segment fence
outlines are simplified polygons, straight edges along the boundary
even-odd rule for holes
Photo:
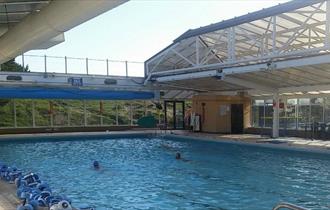
[[[49,72],[54,73],[77,74],[97,75],[118,76],[144,76],[144,62],[128,61],[124,61],[105,59],[97,59],[83,58],[67,57],[40,55],[27,55],[23,54],[23,55],[17,57],[15,61],[23,66],[28,66],[31,72]]]

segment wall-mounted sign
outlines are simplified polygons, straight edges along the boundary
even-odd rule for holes
[[[22,77],[18,75],[8,75],[6,79],[9,81],[22,81]]]
[[[83,78],[77,78],[72,77],[68,78],[68,83],[71,83],[72,86],[83,86]]]
[[[109,85],[116,85],[117,84],[117,80],[113,79],[105,79],[104,82],[104,84]]]

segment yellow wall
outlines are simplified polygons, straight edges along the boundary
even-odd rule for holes
[[[243,104],[244,128],[250,127],[251,105],[251,99],[247,97],[242,96],[238,96],[204,95],[198,95],[193,97],[192,102],[192,108],[194,113],[202,115],[202,131],[208,132],[231,133],[231,113],[230,108],[231,104]],[[202,104],[205,103],[204,110],[204,117],[203,112]]]

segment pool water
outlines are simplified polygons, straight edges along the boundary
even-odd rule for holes
[[[318,210],[330,208],[330,155],[233,144],[191,140],[173,140],[157,138],[114,138],[104,137],[92,137],[79,141],[62,138],[54,141],[12,142],[0,142],[0,160],[34,172],[38,173],[42,180],[46,180],[56,192],[66,195],[73,200],[73,204],[81,203],[88,203],[100,209],[201,209],[224,210],[268,210],[281,201],[291,202],[312,209]],[[92,168],[93,160],[98,160],[102,168],[97,171]],[[177,151],[181,153],[183,160],[176,160],[175,155]]]

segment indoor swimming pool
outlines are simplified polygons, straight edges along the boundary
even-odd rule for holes
[[[28,171],[32,171],[38,174],[43,180],[47,181],[56,193],[65,194],[73,201],[73,205],[81,203],[87,203],[99,209],[201,209],[224,210],[269,210],[281,201],[290,202],[308,208],[317,210],[330,208],[330,155],[317,153],[268,148],[249,145],[203,141],[174,138],[163,138],[143,136],[120,137],[98,136],[82,137],[61,137],[49,139],[38,138],[34,139],[4,141],[0,142],[0,160]],[[96,171],[93,167],[93,160],[99,161],[100,169]],[[181,154],[181,161],[175,158],[177,152]]]

